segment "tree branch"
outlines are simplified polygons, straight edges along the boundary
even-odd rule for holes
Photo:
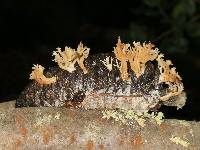
[[[102,118],[102,112],[97,110],[83,110],[77,109],[55,108],[38,107],[32,108],[14,108],[14,101],[3,103],[0,104],[0,147],[2,149],[71,149],[69,150],[78,149],[82,149],[91,150],[95,149],[106,150],[113,149],[118,150],[123,149],[151,149],[155,150],[164,149],[198,149],[200,145],[200,123],[193,121],[170,120],[166,119],[161,125],[146,120],[146,126],[142,127],[135,121],[131,121],[130,125],[124,125],[117,121],[111,119],[107,120]]]

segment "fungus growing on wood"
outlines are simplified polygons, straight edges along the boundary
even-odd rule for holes
[[[134,72],[137,78],[143,74],[145,69],[145,65],[148,61],[152,61],[156,59],[158,55],[159,51],[158,48],[153,49],[154,47],[154,45],[150,43],[146,44],[146,43],[141,44],[140,42],[133,42],[134,47],[131,47],[131,50],[128,51],[127,56],[130,63],[131,68]]]
[[[45,84],[51,84],[56,82],[56,77],[54,77],[48,78],[43,75],[44,67],[43,67],[40,65],[37,64],[32,67],[33,70],[31,74],[30,75],[30,79],[35,80],[40,84],[42,85]]]
[[[159,83],[164,83],[168,85],[169,86],[169,90],[170,90],[168,94],[162,97],[161,96],[161,100],[163,100],[164,101],[169,99],[170,97],[178,95],[182,93],[183,89],[183,84],[181,82],[182,79],[181,78],[176,71],[176,68],[174,67],[170,68],[171,65],[173,65],[171,61],[169,60],[164,61],[163,59],[163,55],[161,54],[160,54],[157,59],[158,63],[158,66],[161,74],[159,78]]]
[[[82,70],[83,70],[83,71],[85,75],[88,71],[84,65],[84,60],[88,57],[89,53],[89,51],[90,49],[85,46],[84,47],[81,41],[80,44],[78,46],[77,50],[78,58],[77,56],[77,61]]]
[[[101,60],[101,61],[108,70],[111,71],[112,69],[113,62],[113,58],[109,56],[107,57],[103,60]]]
[[[127,65],[128,61],[130,63],[131,69],[135,74],[137,78],[141,76],[144,72],[145,68],[145,64],[149,61],[152,61],[156,59],[158,55],[159,51],[158,48],[154,48],[154,45],[150,43],[146,44],[147,43],[143,43],[143,45],[140,44],[140,42],[133,42],[134,47],[131,47],[130,44],[125,44],[121,42],[120,38],[119,37],[118,42],[116,47],[114,47],[114,52],[117,59],[121,61],[120,70],[121,76],[123,80],[127,80],[128,79],[128,75],[127,70],[128,70]]]
[[[75,51],[76,50],[72,49],[71,48],[66,46],[65,49],[65,51],[61,51],[61,48],[57,48],[57,51],[54,51],[53,54],[55,57],[54,61],[58,63],[58,65],[61,69],[66,70],[69,72],[73,72],[75,69],[74,65],[76,62],[76,56]]]
[[[124,80],[128,80],[129,78],[128,79],[128,74],[127,69],[128,71],[127,63],[128,59],[127,58],[127,52],[130,50],[128,50],[130,46],[130,44],[125,44],[121,42],[120,38],[118,38],[118,43],[117,43],[115,48],[114,46],[114,53],[116,57],[120,62],[120,66],[119,67],[121,75],[121,78]]]
[[[57,76],[52,78],[46,78],[43,74],[43,68],[36,64],[30,78],[35,79],[41,84],[49,84],[55,82],[56,78],[59,79],[53,86],[42,87],[38,84],[30,84],[22,93],[17,101],[16,106],[18,107],[33,106],[51,106],[56,107],[60,106],[71,107],[81,107],[85,109],[132,109],[137,112],[142,113],[149,110],[153,111],[158,109],[160,105],[177,106],[177,109],[181,108],[185,105],[186,99],[186,95],[183,91],[183,85],[181,81],[181,78],[175,70],[176,68],[169,66],[173,64],[169,60],[165,61],[162,54],[159,54],[158,48],[155,48],[153,44],[149,43],[145,43],[135,42],[131,45],[122,43],[119,38],[113,53],[99,54],[94,55],[88,58],[90,48],[85,47],[81,42],[78,46],[76,50],[66,46],[64,52],[59,48],[52,54],[55,56],[55,60],[58,64],[58,67],[50,68],[47,74],[51,76]],[[68,71],[64,71],[59,68],[61,68]]]
[[[71,73],[75,70],[76,70],[74,65],[75,65],[76,61],[77,62],[85,74],[88,72],[84,65],[84,60],[88,57],[90,48],[84,47],[82,43],[81,42],[78,46],[77,50],[71,48],[66,46],[64,51],[61,51],[61,48],[57,48],[57,49],[58,50],[53,52],[53,56],[55,56],[55,57],[54,61],[58,63],[58,66],[62,69],[66,70]]]

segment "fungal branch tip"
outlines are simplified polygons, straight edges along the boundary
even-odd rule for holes
[[[88,57],[89,53],[89,48],[85,46],[84,47],[81,41],[77,48],[77,50],[71,48],[66,46],[64,51],[61,51],[61,48],[57,48],[57,50],[53,52],[53,56],[55,56],[55,57],[54,61],[58,63],[58,65],[61,69],[66,70],[71,73],[76,70],[75,65],[76,61],[83,71],[85,75],[88,71],[85,66],[84,64],[84,60]]]
[[[33,70],[31,74],[30,73],[30,78],[28,79],[35,80],[40,84],[42,85],[47,84],[51,84],[56,82],[56,77],[50,77],[52,78],[45,77],[43,73],[44,71],[44,67],[43,67],[40,65],[37,64],[32,67]]]

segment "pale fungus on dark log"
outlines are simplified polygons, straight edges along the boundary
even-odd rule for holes
[[[119,37],[117,45],[112,53],[89,55],[89,48],[80,43],[76,50],[66,46],[64,52],[59,48],[53,52],[54,60],[59,66],[45,70],[41,65],[34,65],[33,70],[30,77],[33,81],[24,89],[16,101],[9,102],[0,104],[0,123],[2,127],[0,130],[0,147],[4,149],[74,149],[99,150],[150,149],[156,150],[165,149],[186,149],[197,150],[200,146],[200,122],[169,119],[164,119],[163,113],[158,111],[160,105],[175,106],[179,109],[185,105],[186,99],[181,76],[177,73],[170,60],[164,60],[164,55],[160,53],[159,49],[150,43],[133,42],[133,44],[123,44]]]
[[[22,92],[16,102],[16,107],[32,107],[36,106],[57,107],[72,107],[88,109],[132,109],[137,112],[142,113],[149,110],[154,110],[160,105],[176,106],[177,109],[181,108],[185,105],[186,97],[182,83],[182,79],[176,71],[176,67],[171,67],[172,64],[170,60],[164,60],[164,55],[159,52],[159,49],[150,43],[133,42],[133,44],[126,44],[121,42],[120,37],[113,52],[104,54],[89,55],[89,48],[80,43],[76,50],[66,46],[64,52],[59,48],[53,52],[54,60],[58,65],[58,67],[51,68],[44,73],[44,68],[40,65],[35,65],[29,79],[35,80],[27,86]]]

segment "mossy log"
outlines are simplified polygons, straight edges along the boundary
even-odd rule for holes
[[[134,149],[147,150],[186,149],[196,150],[200,149],[200,123],[193,121],[172,120],[166,119],[159,125],[147,120],[144,127],[141,127],[136,121],[129,125],[124,125],[117,121],[111,119],[107,120],[102,118],[102,112],[97,110],[87,110],[45,107],[15,108],[14,105],[15,101],[0,103],[0,126],[1,124],[0,133],[0,149],[8,150],[17,149],[27,149],[31,150],[42,149],[66,149],[75,150],[79,149],[90,150],[125,150]]]

